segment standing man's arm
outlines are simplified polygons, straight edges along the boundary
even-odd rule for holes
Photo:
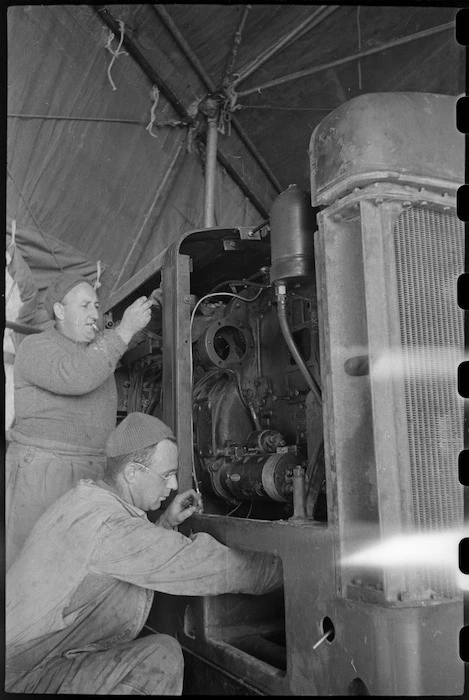
[[[24,381],[57,394],[66,395],[81,395],[91,392],[103,383],[114,371],[118,361],[127,348],[128,343],[134,334],[146,326],[150,319],[151,301],[143,297],[138,299],[125,311],[120,325],[115,329],[105,330],[92,342],[85,346],[67,341],[65,347],[60,338],[53,341],[49,336],[40,334],[21,344],[16,357],[16,370]]]

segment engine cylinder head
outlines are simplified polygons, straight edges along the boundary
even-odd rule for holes
[[[315,221],[314,211],[310,203],[309,195],[293,183],[273,201],[270,215],[271,247],[271,260],[270,281],[285,280],[291,278],[314,277],[314,251],[313,232],[317,227]]]

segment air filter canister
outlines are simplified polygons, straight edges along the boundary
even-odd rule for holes
[[[309,194],[302,190],[297,185],[292,184],[273,201],[270,216],[271,246],[271,262],[270,279],[271,283],[280,279],[285,280],[290,278],[307,277],[314,277],[314,256],[313,233],[316,228],[314,211],[310,203]]]

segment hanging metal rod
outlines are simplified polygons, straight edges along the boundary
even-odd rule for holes
[[[188,112],[184,106],[166,83],[146,59],[130,38],[124,33],[123,45],[128,52],[154,85],[156,85],[160,91],[171,105],[178,115],[189,124],[196,121]],[[226,158],[222,157],[222,153],[218,152],[217,157],[218,162],[224,167],[227,173],[233,180],[262,216],[266,217],[267,215],[265,208],[253,192],[252,192]],[[92,6],[98,16],[111,30],[117,36],[120,32],[120,28],[118,23],[104,6]]]
[[[227,64],[223,78],[221,84],[228,84],[230,78],[236,58],[240,42],[242,38],[242,34],[247,18],[248,14],[252,7],[251,5],[246,5],[244,9],[242,17],[237,31],[234,37],[232,47]]]
[[[387,43],[380,46],[365,50],[355,54],[291,74],[278,78],[258,86],[239,92],[237,96],[242,97],[304,77],[311,75],[318,72],[354,61],[367,56],[382,52],[395,47],[451,29],[454,30],[454,22],[450,22],[445,24],[434,27],[430,29],[415,33]]]
[[[316,26],[336,10],[340,6],[325,6],[321,6],[311,15],[293,30],[284,36],[257,57],[248,65],[237,72],[237,76],[231,84],[234,86],[238,85],[259,68],[270,58],[295,39],[297,39]]]
[[[208,92],[216,93],[217,87],[210,77],[205,71],[198,58],[189,45],[166,9],[162,4],[151,5],[152,9],[172,36],[174,40],[202,81]],[[275,189],[279,193],[284,189],[264,159],[259,153],[254,145],[238,121],[233,113],[231,120],[231,125],[237,133],[240,139]]]

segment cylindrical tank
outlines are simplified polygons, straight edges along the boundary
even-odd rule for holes
[[[270,215],[271,257],[270,283],[280,279],[285,280],[293,278],[314,276],[314,256],[313,233],[316,228],[314,211],[310,203],[309,195],[296,184],[292,184],[276,198],[273,203]]]

